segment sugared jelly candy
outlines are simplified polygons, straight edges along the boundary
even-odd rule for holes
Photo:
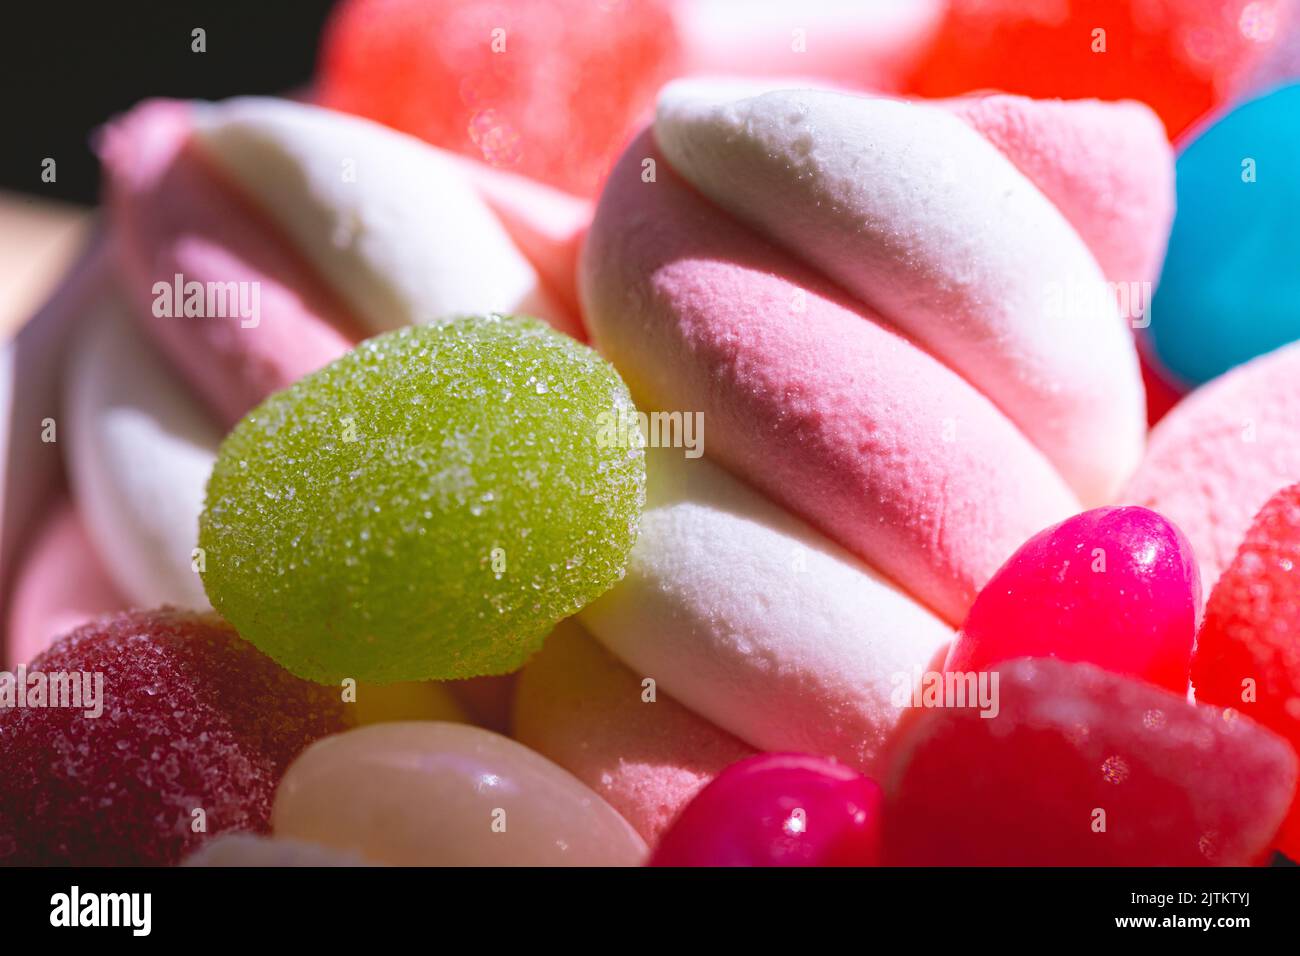
[[[916,67],[912,89],[926,96],[945,96],[980,89],[993,89],[1045,98],[1139,99],[1156,109],[1172,137],[1219,103],[1272,49],[1284,23],[1286,0],[1071,0],[1028,2],[1021,0],[950,0],[946,17],[929,52]]]
[[[881,790],[874,781],[847,767],[822,758],[799,754],[760,754],[730,766],[689,802],[659,842],[650,864],[657,866],[868,866],[879,864]]]
[[[1192,681],[1197,699],[1239,711],[1285,737],[1300,753],[1300,485],[1292,485],[1275,495],[1259,513],[1233,561],[1210,595],[1193,662]],[[1292,804],[1278,847],[1292,859],[1300,859],[1300,797]]]
[[[480,728],[440,722],[383,723],[338,735],[312,745],[289,769],[276,795],[272,822],[276,836],[312,842],[386,865],[464,866],[469,865],[636,865],[642,861],[646,846],[629,824],[598,796],[565,771],[519,743]]]
[[[1146,334],[1160,363],[1188,385],[1199,385],[1246,361],[1300,338],[1300,231],[1295,228],[1294,214],[1300,203],[1300,83],[1242,104],[1199,133],[1177,160],[1177,211]]]
[[[1000,661],[1018,657],[1050,657],[1090,663],[1185,693],[1200,601],[1199,574],[1189,543],[1177,528],[1154,511],[1139,507],[1104,507],[1081,513],[1035,535],[1015,552],[979,593],[948,656],[946,671],[981,671]]]
[[[380,682],[468,677],[517,669],[556,623],[605,591],[621,577],[644,503],[644,456],[609,438],[608,422],[632,409],[627,389],[613,368],[588,348],[532,319],[492,316],[403,329],[365,341],[350,353],[261,403],[224,440],[209,483],[199,542],[205,559],[204,585],[213,604],[249,640],[297,675],[332,684],[347,678]]]
[[[1296,756],[1281,738],[1244,717],[1227,715],[1221,709],[1191,704],[1182,696],[1093,667],[1044,658],[1002,663],[993,692],[994,708],[950,707],[919,709],[896,739],[885,779],[885,863],[904,865],[1244,865],[1257,862],[1268,849],[1289,804],[1296,780]]]
[[[288,763],[312,740],[345,729],[347,718],[338,692],[294,678],[214,616],[164,609],[105,617],[72,632],[31,663],[20,688],[0,677],[0,865],[159,865],[176,863],[208,837],[227,831],[265,831],[275,786]],[[70,675],[81,691],[81,707],[54,706],[54,687],[72,685],[57,675]],[[49,690],[37,703],[35,688],[43,683]]]
[[[369,117],[447,148],[582,195],[594,194],[605,172],[669,73],[678,45],[668,0],[531,0],[527,3],[481,0],[352,0],[342,4],[325,30],[317,90],[323,105]]]

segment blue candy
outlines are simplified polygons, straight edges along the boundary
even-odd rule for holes
[[[1300,84],[1292,84],[1238,106],[1202,132],[1177,160],[1177,211],[1162,276],[1152,306],[1148,336],[1160,363],[1189,385],[1200,384],[1245,361],[1300,338]]]

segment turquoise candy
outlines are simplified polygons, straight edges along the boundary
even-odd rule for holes
[[[1163,273],[1153,302],[1149,339],[1159,363],[1189,386],[1198,384],[1300,337],[1300,84],[1292,84],[1239,106],[1202,131],[1184,150],[1177,163],[1177,210]]]

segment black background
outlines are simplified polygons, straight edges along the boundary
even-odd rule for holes
[[[313,72],[320,31],[334,0],[231,0],[188,2],[177,0],[36,0],[28,5],[4,0],[0,21],[0,188],[88,204],[98,197],[98,164],[90,147],[92,132],[107,119],[149,96],[214,99],[239,94],[288,92],[307,83]],[[207,53],[191,52],[191,31],[198,26],[206,30]],[[42,161],[49,156],[57,161],[57,182],[41,182]]]
[[[556,869],[543,874],[527,869],[322,869],[272,870],[183,868],[102,870],[0,870],[0,947],[34,938],[59,944],[49,952],[76,952],[87,946],[133,949],[141,942],[123,928],[51,928],[49,918],[54,892],[152,892],[152,940],[169,951],[201,941],[205,951],[227,941],[245,944],[235,952],[279,951],[289,942],[295,952],[382,953],[415,947],[436,952],[452,947],[500,951],[517,940],[526,954],[548,951],[651,953],[657,956],[702,952],[876,952],[884,948],[931,953],[980,953],[1047,943],[1046,952],[1073,951],[1059,943],[1129,938],[1125,949],[1182,950],[1193,937],[1218,952],[1260,952],[1281,941],[1294,951],[1296,882],[1293,871],[1273,869],[811,869]],[[1119,928],[1116,917],[1249,917],[1249,928]],[[1133,903],[1133,894],[1173,894],[1192,893],[1194,904],[1161,906]],[[1249,903],[1203,904],[1205,893],[1249,893]]]

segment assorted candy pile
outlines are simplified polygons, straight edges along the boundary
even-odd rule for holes
[[[1289,0],[1027,4],[982,2],[757,4],[743,15],[723,2],[350,0],[328,26],[313,100],[146,101],[99,132],[105,187],[103,234],[50,309],[76,312],[60,381],[59,438],[33,453],[58,457],[70,493],[52,492],[7,583],[0,699],[0,864],[872,866],[881,865],[1252,865],[1300,855],[1300,312],[1295,308],[1300,86],[1252,87],[1285,67],[1300,8]]]

